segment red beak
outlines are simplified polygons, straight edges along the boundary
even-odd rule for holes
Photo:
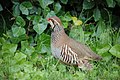
[[[48,18],[47,21],[50,21],[52,19]]]

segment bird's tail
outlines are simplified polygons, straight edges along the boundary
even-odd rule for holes
[[[101,60],[102,60],[102,57],[96,54],[96,56],[94,56],[94,60],[98,60],[96,61]]]

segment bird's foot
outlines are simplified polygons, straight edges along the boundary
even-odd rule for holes
[[[78,68],[81,68],[83,70],[92,70],[93,67],[92,64],[89,63],[88,60],[82,60],[82,63],[80,64],[78,64]]]

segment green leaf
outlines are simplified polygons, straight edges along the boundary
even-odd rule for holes
[[[68,22],[66,21],[62,21],[63,27],[66,28],[68,27]]]
[[[34,16],[30,18],[32,19],[33,17],[33,25],[35,25],[39,24],[41,17],[37,15]]]
[[[24,53],[30,56],[35,50],[33,46],[29,46],[27,47],[26,48],[24,52],[26,52]]]
[[[49,5],[53,3],[55,1],[51,0],[38,0],[40,4],[40,6],[44,9]]]
[[[42,10],[41,8],[36,8],[38,7],[33,6],[33,8],[29,10],[30,15],[31,14],[35,14],[40,15]]]
[[[43,33],[37,37],[36,38],[37,44],[36,49],[38,53],[46,53],[44,52],[50,53],[50,36],[46,34]]]
[[[68,0],[60,0],[63,4],[67,4]]]
[[[64,16],[60,16],[61,20],[64,21],[71,21],[72,19],[70,18],[72,18],[69,12],[67,12]]]
[[[23,14],[28,15],[29,13],[28,9],[23,7],[23,6],[20,5],[20,9],[22,13]]]
[[[111,60],[112,56],[113,55],[108,52],[105,53],[100,55],[103,57],[103,62],[105,60],[107,62]]]
[[[97,25],[97,29],[96,36],[99,37],[104,31],[106,26],[103,20],[101,20],[97,23],[96,27]]]
[[[33,28],[40,36],[41,32],[42,34],[43,32],[47,27],[47,23],[40,23],[42,24],[37,24],[33,26]]]
[[[120,0],[115,0],[117,3],[120,8]]]
[[[51,11],[47,14],[46,19],[51,17],[54,16],[55,16],[55,12],[53,11]]]
[[[94,1],[92,1],[88,2],[88,0],[84,0],[83,3],[83,9],[92,9],[95,5]]]
[[[36,63],[37,62],[39,57],[37,53],[33,53],[31,56],[31,59],[33,63]]]
[[[104,32],[100,34],[99,39],[100,37],[100,42],[98,43],[101,43],[101,46],[105,46],[107,44],[111,44],[112,43],[112,39],[110,34],[108,32]]]
[[[18,37],[26,33],[25,29],[20,27],[14,26],[12,28],[12,32],[14,37]]]
[[[55,14],[56,13],[58,13],[60,11],[61,7],[60,3],[57,2],[54,7]]]
[[[21,51],[27,55],[30,55],[28,56],[32,55],[32,54],[35,50],[36,49],[27,42],[29,41],[21,41]]]
[[[29,41],[21,41],[21,50],[24,51],[28,45],[29,46],[30,46],[28,42]]]
[[[71,35],[69,36],[76,40],[80,42],[85,43],[84,37],[84,35],[85,37],[84,32],[81,26],[77,27],[73,27],[71,30],[69,35]]]
[[[60,16],[60,18],[65,29],[66,28],[68,27],[68,23],[70,22],[67,22],[73,20],[70,18],[72,18],[69,12],[67,12],[64,16]]]
[[[19,4],[13,5],[13,9],[12,7],[13,11],[13,15],[15,16],[19,16],[20,14]]]
[[[33,7],[31,3],[32,2],[26,1],[24,1],[24,2],[20,4],[20,9],[22,13],[23,14],[28,15],[29,13],[29,9],[32,9]]]
[[[40,8],[38,8],[36,14],[40,15],[42,13],[42,9]]]
[[[0,6],[0,11],[4,10],[3,9],[1,3]]]
[[[109,51],[111,54],[119,58],[120,58],[120,44],[116,44],[118,45],[113,46]]]
[[[93,14],[94,20],[97,21],[101,18],[101,14],[99,9],[97,7],[95,10],[94,8]]]
[[[11,44],[5,43],[7,44],[3,44],[2,48],[3,52],[7,52],[12,53],[16,52],[17,46],[17,44]]]
[[[21,35],[18,37],[16,37],[12,36],[10,40],[11,40],[12,43],[16,43],[15,44],[20,42],[21,41],[28,39],[28,35],[27,37],[24,33],[23,35]]]
[[[15,60],[20,61],[23,59],[26,59],[27,56],[21,52],[17,52],[14,57]]]
[[[10,52],[14,53],[15,52],[17,48],[17,44],[11,44],[9,50]]]
[[[114,0],[106,0],[108,7],[115,7],[115,6],[116,2],[115,4]]]
[[[29,37],[27,36],[24,34],[25,35],[21,35],[18,37],[14,37],[13,34],[12,29],[8,31],[7,30],[7,34],[10,39],[10,42],[16,44],[23,40],[25,40]],[[14,25],[11,27],[19,27],[15,25]]]
[[[15,73],[19,71],[20,71],[21,67],[21,65],[14,65],[9,67],[10,73]],[[15,61],[14,60],[14,62],[15,62]]]
[[[27,42],[29,41],[21,41],[21,51],[27,55],[29,55],[30,56],[35,50],[36,49]]]
[[[19,4],[19,0],[12,0],[11,2],[16,5],[17,4]]]
[[[27,64],[26,64],[24,68],[24,72],[29,73],[33,72],[33,64],[29,63]]]
[[[52,12],[52,9],[51,11],[49,7],[47,7],[42,11],[44,12],[42,12],[45,17],[48,13]],[[53,12],[54,12],[55,11],[53,11]]]
[[[32,9],[33,7],[30,1],[23,1],[25,2],[21,3],[21,5],[28,9]]]
[[[35,16],[37,15],[29,15],[28,14],[27,19],[33,21]]]
[[[102,48],[98,49],[97,50],[98,54],[103,54],[108,52],[110,48],[110,46],[108,45],[104,46]]]
[[[20,16],[17,16],[16,20],[16,24],[22,27],[26,25],[24,24],[26,24],[24,19]]]

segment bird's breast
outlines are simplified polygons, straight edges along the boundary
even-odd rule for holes
[[[60,59],[61,59],[61,49],[56,47],[52,44],[51,43],[51,48],[52,54],[55,58]]]

